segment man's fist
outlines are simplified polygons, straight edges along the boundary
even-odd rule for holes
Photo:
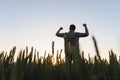
[[[83,26],[86,27],[87,27],[87,24],[84,23]]]

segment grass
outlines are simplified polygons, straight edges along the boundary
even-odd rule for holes
[[[16,61],[15,60],[16,48],[17,47],[13,47],[10,52],[9,55],[4,51],[0,53],[0,80],[120,80],[120,60],[117,60],[117,57],[115,53],[111,50],[109,52],[109,60],[101,58],[96,40],[94,36],[92,38],[93,40],[96,52],[96,54],[93,59],[92,57],[91,59],[90,55],[88,60],[84,58],[84,52],[81,53],[79,58],[80,62],[81,63],[76,64],[72,64],[71,67],[67,66],[67,64],[61,57],[62,49],[59,53],[57,50],[56,60],[54,65],[53,63],[54,59],[54,42],[52,42],[52,54],[47,55],[47,57],[45,57],[46,55],[46,51],[44,57],[40,57],[38,52],[32,47],[30,52],[28,54],[28,47],[26,47],[26,49],[20,51],[18,54]]]

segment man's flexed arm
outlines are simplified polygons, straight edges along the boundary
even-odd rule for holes
[[[83,26],[85,29],[85,33],[87,37],[89,34],[88,27],[87,29],[87,24],[84,23]]]
[[[77,33],[77,36],[80,37],[85,37],[89,35],[89,32],[86,24],[84,22],[83,26],[85,30],[85,32],[83,33]]]
[[[56,36],[60,37],[64,37],[64,33],[60,33],[61,30],[63,30],[63,27],[60,27],[58,31],[56,32]]]

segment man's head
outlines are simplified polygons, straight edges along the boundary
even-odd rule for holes
[[[70,31],[75,31],[76,26],[73,24],[71,24],[69,28]]]

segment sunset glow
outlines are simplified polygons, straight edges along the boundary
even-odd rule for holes
[[[120,19],[119,13],[120,15],[120,9],[119,4],[120,6],[120,2],[119,0],[111,1],[106,1],[102,0],[98,1],[94,0],[93,1],[81,0],[62,0],[58,1],[54,0],[50,1],[44,1],[38,0],[40,1],[28,0],[30,1],[24,0],[19,0],[21,1],[15,0],[11,1],[11,0],[4,1],[0,1],[0,14],[1,12],[0,19],[0,45],[0,51],[4,50],[8,51],[14,46],[16,46],[18,51],[21,49],[23,49],[27,46],[36,48],[40,53],[43,56],[46,49],[46,54],[51,53],[51,45],[52,41],[55,41],[55,55],[57,52],[57,50],[63,49],[62,55],[63,54],[64,56],[64,40],[59,38],[55,36],[56,31],[60,28],[58,27],[63,27],[63,32],[67,32],[69,29],[69,25],[71,24],[75,24],[77,28],[76,31],[80,32],[84,32],[84,29],[82,28],[82,24],[85,23],[89,26],[88,27],[90,33],[89,37],[80,39],[80,49],[85,52],[85,56],[87,57],[89,52],[91,56],[95,55],[93,44],[91,37],[93,35],[95,35],[98,42],[99,48],[101,52],[101,56],[106,57],[109,55],[107,54],[103,54],[109,51],[107,50],[113,49],[116,53],[120,52],[119,46],[120,48],[120,30],[120,26],[119,28],[120,22],[119,23]]]

